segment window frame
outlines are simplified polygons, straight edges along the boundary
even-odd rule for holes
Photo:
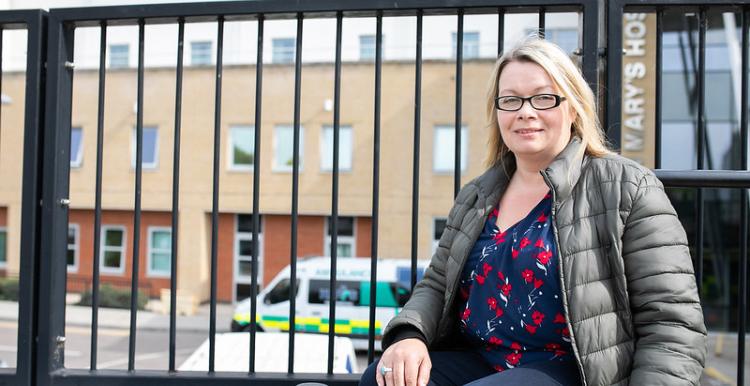
[[[0,260],[0,269],[5,269],[7,266],[8,255],[7,251],[8,247],[8,236],[7,227],[3,226],[0,226],[0,234],[4,234],[5,240],[4,246],[4,250],[0,250],[0,254],[2,254],[3,260]]]
[[[252,242],[253,238],[253,232],[239,232],[239,215],[247,215],[251,216],[253,214],[241,213],[235,213],[233,230],[234,234],[233,251],[233,274],[232,293],[233,301],[237,301],[237,285],[240,284],[252,285],[251,278],[240,274],[240,259],[247,255],[240,255],[240,241],[248,241]],[[263,238],[263,215],[260,213],[260,224],[258,232],[258,256],[253,256],[258,262],[257,282],[258,286],[262,286],[263,280]]]
[[[277,158],[279,154],[279,140],[278,131],[282,129],[291,131],[293,141],[294,129],[294,125],[274,125],[273,144],[272,172],[287,173],[291,173],[293,170],[293,148],[292,151],[292,164],[288,166],[284,165],[280,165],[277,163],[278,159]],[[299,171],[302,172],[304,164],[304,127],[300,125],[299,146]],[[291,146],[293,147],[293,142]]]
[[[323,125],[321,129],[320,150],[320,171],[326,173],[333,173],[333,134],[334,129],[333,125]],[[342,143],[340,140],[339,155],[339,172],[351,172],[353,169],[353,145],[354,141],[353,134],[353,129],[351,125],[340,125],[339,128],[340,139],[342,138],[341,133],[345,130],[349,130],[349,160],[350,162],[347,168],[342,167],[341,162]],[[330,149],[326,149],[327,144],[326,141],[327,137],[326,134],[329,129],[331,133],[331,138]],[[326,157],[330,157],[331,167],[329,168],[324,164],[326,161]]]
[[[158,126],[145,126],[144,124],[143,128],[144,136],[147,129],[153,129],[156,133],[156,137],[154,143],[154,160],[152,163],[148,163],[142,159],[142,170],[154,170],[158,168],[159,162],[159,133]],[[137,131],[137,127],[134,127],[132,131],[131,152],[131,166],[132,170],[136,170],[136,165]]]
[[[374,62],[377,57],[377,34],[361,34],[358,36],[359,44],[359,53],[358,60],[361,62]],[[367,48],[367,52],[372,52],[372,56],[367,55],[363,55],[363,51],[366,46],[363,43],[363,39],[372,39],[372,49]],[[385,35],[381,35],[381,59],[385,60],[383,53],[385,45]]]
[[[126,42],[127,43],[112,43],[108,44],[109,58],[108,65],[110,69],[121,69],[130,67],[130,44]],[[123,54],[118,52],[118,56],[117,56],[113,55],[113,47],[125,47],[124,63],[117,62],[113,62],[113,58],[121,59],[119,56]]]
[[[463,60],[470,59],[477,59],[481,57],[480,46],[481,48],[481,38],[480,31],[464,31],[463,36],[463,42],[462,58]],[[466,47],[467,45],[467,41],[466,39],[467,35],[476,36],[476,55],[468,56]],[[453,31],[451,37],[452,35],[452,58],[455,59],[457,58],[457,46],[458,36],[457,32]],[[474,43],[473,39],[471,42]]]
[[[66,264],[67,272],[72,273],[77,273],[79,269],[80,259],[80,225],[76,223],[69,223],[68,226],[69,232],[72,228],[74,231],[74,244],[67,244],[67,248],[66,251],[69,251],[72,245],[74,252],[74,262],[73,266]]]
[[[190,43],[191,66],[210,66],[214,63],[212,62],[213,46],[213,42],[209,40],[198,40],[192,41]],[[207,60],[203,61],[196,61],[196,51],[202,51],[200,50],[196,50],[195,47],[197,45],[207,45],[208,49],[208,53],[206,57]]]
[[[101,225],[100,246],[99,267],[101,275],[102,274],[123,276],[127,262],[126,250],[127,240],[127,228],[122,225]],[[122,231],[122,244],[119,248],[119,250],[111,246],[106,246],[106,232],[110,230]],[[120,267],[117,269],[105,266],[105,256],[107,251],[119,251],[121,256],[120,261]]]
[[[337,258],[354,258],[357,256],[356,251],[357,225],[357,216],[337,216],[340,218],[352,218],[352,236],[340,235],[337,236],[337,244],[351,244],[352,256],[337,256]],[[333,216],[326,216],[324,222],[324,256],[331,257],[331,235],[329,234],[330,222]]]
[[[71,129],[71,155],[70,168],[81,168],[82,164],[83,152],[83,142],[84,140],[83,135],[83,131],[81,126],[72,126]],[[78,145],[77,153],[75,159],[72,158],[73,152],[72,146],[73,144],[72,135],[75,130],[80,131],[80,139]]]
[[[437,149],[438,145],[438,130],[450,130],[454,137],[453,145],[455,142],[455,126],[443,125],[435,125],[433,131],[432,164],[432,170],[434,174],[451,174],[455,172],[455,158],[450,168],[444,169],[438,169],[437,164],[437,159],[438,153]],[[461,175],[468,169],[469,157],[468,159],[469,143],[469,134],[467,125],[462,125],[461,130]],[[451,155],[455,154],[455,145],[451,149]]]
[[[172,250],[173,246],[171,245],[169,251],[170,269],[165,272],[152,269],[153,253],[163,253],[163,251],[153,247],[152,243],[153,241],[153,234],[156,232],[169,232],[170,244],[171,244],[172,233],[172,228],[168,226],[149,226],[147,229],[147,265],[146,276],[152,277],[169,278],[171,275],[171,268]]]
[[[277,38],[273,38],[271,44],[272,51],[271,54],[271,63],[276,64],[290,64],[295,62],[296,54],[296,38],[292,37],[279,37]],[[291,45],[282,47],[281,44],[282,42],[286,43],[291,42]],[[287,59],[286,52],[290,48],[291,54]],[[284,56],[281,56],[283,52]]]
[[[253,159],[255,159],[254,147],[254,143],[256,132],[255,125],[233,125],[229,127],[228,156],[228,170],[233,171],[240,171],[245,172],[254,170],[254,164],[236,164],[234,157],[234,148],[235,138],[233,134],[235,131],[244,130],[248,130],[252,133],[253,147]]]

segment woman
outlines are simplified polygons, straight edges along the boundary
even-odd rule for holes
[[[361,385],[508,385],[698,385],[706,354],[706,333],[684,230],[660,183],[649,170],[608,150],[596,115],[594,95],[573,63],[560,48],[539,38],[526,39],[496,61],[486,108],[491,125],[488,171],[460,190],[431,264],[403,311],[390,322],[383,338],[384,355],[363,374]]]

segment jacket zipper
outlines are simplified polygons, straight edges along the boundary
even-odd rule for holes
[[[561,249],[556,221],[556,205],[557,203],[556,192],[545,170],[540,172],[552,193],[553,204],[551,210],[553,234],[557,245],[559,265],[559,276],[562,293],[564,311],[566,315],[566,323],[569,330],[571,341],[571,345],[575,357],[578,370],[581,377],[582,386],[586,386],[587,384],[583,367],[577,347],[573,328],[570,322],[568,302],[564,276],[564,267],[562,263],[562,257]]]

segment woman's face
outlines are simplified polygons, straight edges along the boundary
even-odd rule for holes
[[[571,124],[575,116],[570,104],[563,100],[559,106],[546,110],[535,110],[527,99],[519,111],[509,111],[497,110],[497,118],[501,136],[503,141],[517,158],[524,158],[536,160],[550,160],[557,156],[569,142],[571,135]],[[507,64],[503,69],[498,82],[498,96],[513,96],[528,97],[539,94],[561,94],[543,68],[536,63],[514,61]]]

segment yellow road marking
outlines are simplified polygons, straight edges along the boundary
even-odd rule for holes
[[[733,386],[736,386],[736,381],[731,378],[713,367],[706,367],[704,371],[705,375],[712,378],[716,379],[723,383]]]

